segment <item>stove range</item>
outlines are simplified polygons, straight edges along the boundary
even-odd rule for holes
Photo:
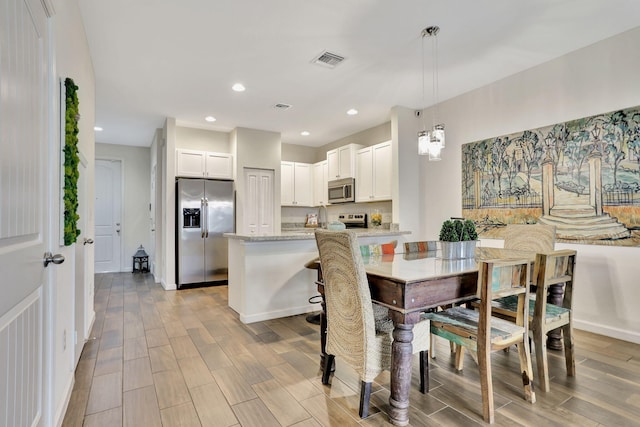
[[[356,213],[348,214],[344,213],[338,215],[338,220],[343,223],[344,223],[346,228],[367,228],[367,213]]]

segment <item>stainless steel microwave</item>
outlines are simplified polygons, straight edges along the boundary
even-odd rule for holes
[[[355,178],[343,178],[345,179],[334,180],[328,182],[328,203],[338,203],[355,202]]]

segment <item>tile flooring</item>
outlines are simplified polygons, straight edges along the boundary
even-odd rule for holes
[[[321,385],[319,363],[319,327],[305,322],[305,316],[296,316],[246,325],[240,322],[236,313],[227,306],[227,286],[207,287],[165,292],[148,274],[96,274],[95,310],[96,318],[91,341],[87,342],[77,368],[75,384],[63,426],[145,427],[150,426],[388,426],[389,373],[381,374],[374,385],[369,419],[358,418],[359,380],[353,371],[339,363],[330,388]],[[493,353],[494,390],[497,425],[552,426],[640,426],[640,346],[576,330],[577,378],[566,377],[562,355],[554,352],[550,355],[551,393],[537,392],[537,403],[532,405],[523,400],[516,351]],[[466,426],[483,424],[479,380],[475,363],[467,354],[463,373],[455,371],[447,342],[438,339],[436,350],[437,358],[430,364],[431,390],[426,396],[419,393],[416,360],[411,391],[410,423],[414,426]]]

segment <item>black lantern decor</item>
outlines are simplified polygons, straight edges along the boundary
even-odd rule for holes
[[[141,244],[137,251],[133,256],[133,264],[132,273],[140,272],[143,273],[149,273],[149,257]]]

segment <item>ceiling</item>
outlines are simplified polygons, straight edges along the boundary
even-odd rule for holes
[[[180,125],[228,132],[237,127],[281,132],[283,143],[318,147],[389,120],[391,107],[398,105],[416,109],[433,105],[431,39],[424,39],[426,91],[422,93],[422,29],[438,24],[439,101],[446,100],[640,25],[640,0],[320,0],[191,0],[169,1],[147,0],[79,0],[96,78],[96,124],[105,130],[96,133],[96,142],[140,146],[150,146],[155,129],[163,126],[166,117],[174,117]],[[333,69],[311,63],[325,49],[347,58]],[[230,88],[236,81],[244,84],[247,90],[238,94]],[[277,103],[292,105],[286,110],[274,108]],[[360,111],[356,116],[345,114],[350,107]],[[203,118],[210,115],[218,119],[210,125]],[[310,136],[300,136],[306,129]]]

